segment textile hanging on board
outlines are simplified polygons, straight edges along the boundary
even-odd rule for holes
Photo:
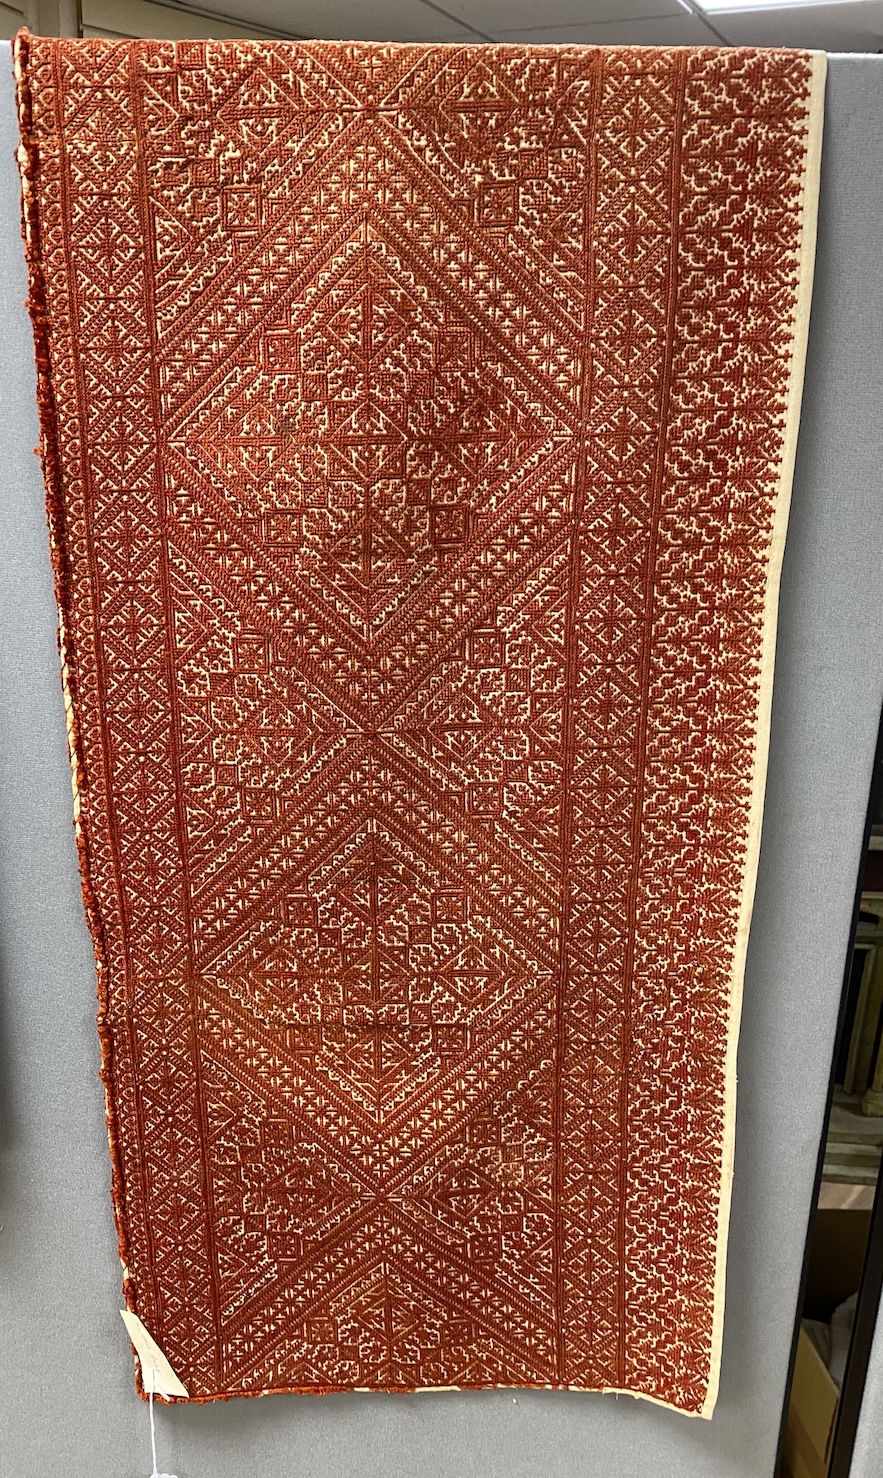
[[[125,1296],[195,1400],[268,1391],[527,1386],[625,1390],[707,1417],[717,1395],[733,1138],[737,1023],[761,818],[778,589],[802,378],[813,253],[824,56],[784,51],[306,43],[49,41],[22,35],[16,40],[24,209],[48,503],[85,902],[98,964],[99,1024]]]

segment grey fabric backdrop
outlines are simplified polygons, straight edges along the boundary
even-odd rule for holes
[[[820,290],[813,309],[812,367],[800,444],[801,487],[808,471],[834,506],[851,506],[850,521],[858,534],[861,519],[867,519],[868,546],[845,579],[850,587],[864,586],[842,638],[849,648],[849,682],[855,685],[856,710],[879,693],[881,666],[880,632],[883,597],[883,301],[883,58],[833,58],[830,69],[830,127],[827,135]],[[883,1319],[879,1317],[849,1478],[883,1478]],[[848,715],[854,709],[851,694],[844,705],[842,750],[845,762],[861,770],[861,759],[852,746]],[[848,539],[839,554],[832,550],[833,577],[843,579]],[[832,220],[832,206],[844,212],[843,221]],[[830,798],[836,802],[838,783],[834,776]],[[870,712],[860,720],[865,741],[865,724],[873,717]],[[838,604],[849,599],[848,590],[838,597]],[[839,875],[839,854],[831,857]]]
[[[333,1478],[534,1478],[608,1478],[771,1478],[881,693],[883,533],[877,474],[883,463],[883,375],[881,363],[883,181],[877,157],[883,109],[883,58],[831,59],[819,256],[804,417],[784,573],[766,819],[745,992],[723,1375],[718,1411],[710,1425],[628,1398],[545,1392],[279,1397],[159,1411],[160,1467],[186,1478]],[[92,958],[83,920],[70,820],[71,803],[38,460],[32,351],[19,230],[12,85],[0,78],[0,427],[0,527],[3,543],[0,640],[0,1141],[0,1463],[17,1478],[134,1478],[149,1471],[147,1411],[133,1392],[131,1355],[118,1311],[120,1278],[109,1204],[109,1166],[97,1072]]]

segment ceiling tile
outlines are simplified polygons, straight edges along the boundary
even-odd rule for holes
[[[213,36],[217,39],[257,36],[262,34],[259,28],[249,28],[247,23],[237,24],[232,20],[223,21],[189,13],[182,9],[153,4],[148,0],[82,0],[83,36],[91,36],[149,38],[177,40]],[[219,6],[219,12],[226,14],[226,6]],[[207,0],[206,10],[211,3]]]
[[[495,40],[528,43],[671,46],[702,45],[716,46],[720,44],[717,36],[696,17],[683,12],[676,16],[553,28],[545,26],[541,28],[495,32]]]
[[[424,41],[445,39],[473,41],[480,39],[451,12],[451,18],[419,0],[312,0],[221,0],[194,0],[194,4],[228,19],[258,29],[265,28],[297,37],[324,39],[349,39],[403,41]],[[206,21],[206,34],[210,34],[212,22]],[[450,8],[442,3],[440,8],[443,13]]]
[[[680,16],[684,12],[677,0],[438,0],[449,12],[483,32],[497,34],[524,29],[538,29],[540,20],[544,29],[576,25],[588,25],[664,16]]]
[[[883,48],[883,0],[859,0],[855,3],[786,6],[780,9],[747,11],[739,13],[716,12],[712,18],[716,28],[734,45],[783,46],[836,51],[877,51]]]

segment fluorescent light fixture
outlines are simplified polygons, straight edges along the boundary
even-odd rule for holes
[[[718,13],[801,8],[808,8],[815,5],[828,5],[846,3],[863,3],[863,0],[693,0],[693,5],[684,6],[689,9],[695,9],[710,15]]]

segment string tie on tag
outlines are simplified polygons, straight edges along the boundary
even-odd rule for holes
[[[149,1390],[149,1407],[151,1442],[152,1458],[152,1472],[149,1478],[175,1478],[175,1475],[158,1473],[157,1464],[154,1412],[153,1408],[154,1394],[152,1380]]]

